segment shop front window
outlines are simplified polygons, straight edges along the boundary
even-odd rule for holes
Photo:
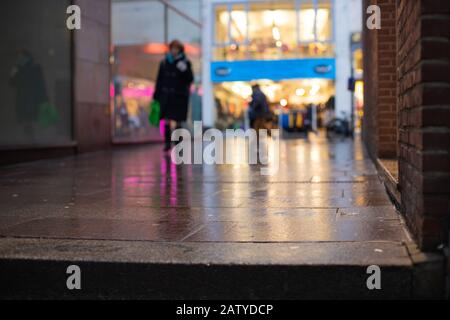
[[[334,47],[332,43],[333,22],[332,19],[332,7],[329,0],[324,0],[320,1],[316,0],[304,0],[299,3],[298,22],[299,48],[300,56],[305,57],[328,57],[333,56]]]
[[[323,42],[327,42],[332,40],[333,34],[333,24],[331,23],[332,19],[332,10],[330,2],[326,0],[318,1],[317,6],[316,26],[316,30],[317,40]]]
[[[292,56],[296,49],[296,39],[295,24],[291,23],[295,20],[295,7],[293,2],[288,3],[279,3],[275,6],[268,4],[257,3],[250,5],[249,16],[249,41],[250,45],[249,49],[253,58],[260,59],[277,59]]]
[[[316,17],[314,8],[312,3],[307,4],[303,2],[300,7],[299,14],[299,23],[298,27],[299,35],[299,40],[302,42],[313,42],[315,39],[315,21]]]
[[[218,44],[224,44],[229,42],[229,28],[230,14],[227,6],[222,5],[216,7],[215,22],[216,20],[215,27],[216,25],[215,36],[215,42]]]
[[[113,1],[112,12],[112,40],[114,48],[112,71],[113,75],[111,90],[113,109],[113,142],[118,143],[124,143],[162,140],[162,134],[163,120],[159,129],[151,126],[148,120],[149,116],[149,108],[154,92],[157,75],[160,64],[168,50],[167,43],[175,39],[182,41],[185,46],[185,52],[192,64],[195,80],[191,93],[191,118],[187,120],[201,120],[201,107],[199,96],[201,92],[201,30],[199,26],[200,16],[200,2],[187,0],[172,0],[169,5],[161,1],[151,0],[144,1]]]
[[[214,60],[263,60],[286,59],[313,57],[328,57],[333,55],[333,48],[332,41],[333,35],[332,6],[330,0],[296,0],[297,1],[263,2],[246,2],[245,4],[219,5],[215,7],[216,29],[214,56]]]
[[[362,77],[363,71],[363,52],[361,48],[359,48],[353,52],[353,57],[354,65],[353,67],[357,76],[360,77]]]
[[[5,31],[2,35],[2,46],[0,52],[0,90],[2,105],[0,109],[0,148],[11,149],[67,145],[72,144],[72,102],[71,38],[70,32],[62,22],[59,13],[64,12],[70,4],[69,0],[53,1],[46,1],[44,6],[40,1],[23,1],[8,1],[4,10],[11,14],[3,14],[0,23],[0,28]]]
[[[244,5],[233,5],[230,14],[231,21],[230,22],[230,32],[231,42],[237,44],[241,44],[245,43],[247,36],[247,28],[248,24],[247,19],[247,13]]]

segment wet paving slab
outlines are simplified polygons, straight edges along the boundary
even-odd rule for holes
[[[342,140],[331,142],[321,137],[312,136],[308,139],[282,141],[280,147],[280,165],[278,173],[272,176],[261,176],[260,166],[238,165],[211,166],[207,165],[175,165],[161,151],[161,145],[130,147],[68,158],[23,164],[0,169],[0,237],[64,239],[131,240],[163,242],[328,242],[409,241],[401,220],[391,203],[372,163],[367,156],[360,141]]]
[[[218,264],[230,264],[245,265],[250,263],[254,265],[328,265],[347,266],[350,260],[354,266],[382,265],[399,266],[407,266],[411,264],[406,248],[401,244],[390,242],[346,242],[342,243],[330,242],[316,243],[312,242],[294,243],[201,243],[124,241],[67,240],[54,241],[50,239],[30,239],[10,238],[4,240],[4,245],[0,246],[0,256],[9,258],[32,259],[36,257],[44,258],[51,252],[55,261],[92,261],[119,262],[136,261],[161,264],[166,263],[185,264],[187,254],[192,263],[205,265]],[[170,251],[173,255],[166,255]]]
[[[412,296],[415,271],[408,247],[413,243],[399,215],[390,201],[375,168],[358,139],[329,141],[322,136],[312,135],[307,139],[281,141],[279,172],[271,176],[261,176],[261,165],[175,165],[163,154],[161,145],[148,145],[120,148],[61,159],[41,161],[0,168],[0,298],[75,298],[215,299],[352,298],[407,298]],[[83,270],[84,287],[79,294],[66,291],[66,267],[75,263]],[[383,268],[383,290],[376,292],[367,290],[367,265],[377,265]]]

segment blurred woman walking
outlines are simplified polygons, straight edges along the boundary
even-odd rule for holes
[[[160,64],[155,91],[153,98],[159,102],[161,107],[161,119],[165,119],[165,146],[164,151],[169,151],[171,147],[171,135],[172,131],[179,127],[187,119],[190,91],[190,87],[194,79],[192,69],[191,63],[185,55],[184,45],[178,40],[173,40],[169,45],[169,51],[164,59]]]

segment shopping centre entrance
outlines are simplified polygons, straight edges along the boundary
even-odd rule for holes
[[[325,114],[327,102],[330,111],[334,102],[336,74],[336,62],[334,50],[334,42],[333,17],[334,9],[331,1],[284,1],[276,4],[266,1],[244,1],[227,4],[214,4],[212,8],[213,14],[211,22],[215,31],[210,56],[206,48],[206,58],[211,60],[210,75],[213,86],[213,98],[216,116],[216,126],[223,129],[248,127],[247,110],[252,93],[251,85],[259,84],[268,101],[276,124],[286,130],[305,131],[306,124],[314,119],[314,128],[320,126]],[[317,116],[312,120],[312,112]]]
[[[334,81],[325,79],[296,79],[279,81],[267,80],[263,80],[248,82],[227,82],[215,85],[214,89],[217,112],[217,122],[216,126],[223,129],[230,128],[246,128],[248,125],[248,105],[251,100],[252,90],[251,86],[258,83],[263,92],[266,96],[276,125],[280,126],[285,130],[302,131],[306,130],[305,126],[311,119],[311,109],[314,109],[317,115],[314,125],[315,128],[322,127],[327,120],[328,115],[333,112],[334,107],[333,103],[335,90]]]

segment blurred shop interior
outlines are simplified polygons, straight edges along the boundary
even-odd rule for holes
[[[223,4],[218,3],[213,6],[214,14],[213,22],[214,34],[212,62],[220,62],[213,77],[214,89],[214,99],[217,111],[216,125],[219,129],[245,127],[245,112],[251,96],[251,85],[257,83],[261,86],[269,101],[272,111],[278,118],[283,117],[291,118],[283,123],[299,123],[303,125],[305,121],[292,121],[292,117],[307,117],[308,109],[312,107],[317,111],[317,127],[324,126],[329,119],[341,116],[334,113],[334,106],[336,86],[335,21],[334,0],[266,1],[262,0]],[[354,79],[348,79],[352,84],[350,90],[354,90],[355,122],[356,131],[360,129],[362,116],[362,60],[361,37],[359,32],[351,35],[351,44],[352,50],[351,61]],[[224,71],[230,74],[241,74],[242,78],[236,77],[230,78],[217,76]],[[241,71],[246,68],[250,69],[248,76]],[[289,63],[275,64],[276,61],[288,61]]]
[[[294,110],[306,112],[308,106],[315,105],[319,107],[319,111],[325,111],[326,104],[334,95],[334,84],[332,80],[318,79],[299,79],[282,81],[260,80],[252,83],[258,83],[268,100],[271,110],[278,115]],[[245,126],[245,113],[252,94],[251,83],[247,82],[228,82],[215,85],[215,92],[218,114],[217,127],[222,129],[229,128],[237,128]],[[320,118],[318,118],[319,126],[324,121]],[[320,112],[321,117],[326,113]]]
[[[258,60],[317,57],[328,57],[333,56],[332,34],[333,30],[331,1],[321,1],[316,4],[312,1],[299,2],[293,1],[271,1],[269,2],[248,2],[240,4],[222,5],[217,5],[215,9],[215,47],[214,54],[216,60],[247,60],[251,59]]]

